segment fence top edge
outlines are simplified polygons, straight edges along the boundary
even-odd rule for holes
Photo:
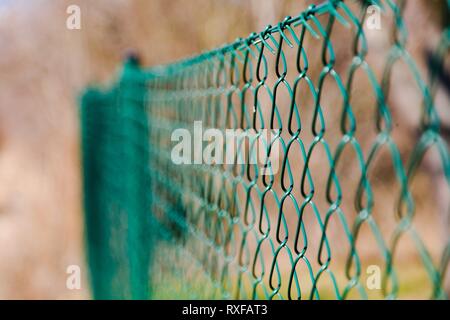
[[[338,3],[345,1],[343,0],[326,0],[318,5],[311,5],[305,10],[295,17],[286,17],[284,20],[273,26],[269,25],[262,31],[258,33],[252,33],[246,38],[239,38],[232,42],[223,46],[202,53],[194,56],[171,63],[147,68],[142,68],[141,71],[144,72],[147,77],[152,77],[170,74],[175,70],[184,67],[191,66],[204,61],[215,57],[219,55],[223,55],[235,50],[241,49],[247,45],[255,45],[261,42],[261,35],[271,35],[279,33],[280,29],[284,29],[289,26],[303,20],[306,21],[312,16],[317,16],[328,13],[333,14]]]

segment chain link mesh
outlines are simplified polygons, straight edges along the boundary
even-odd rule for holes
[[[94,297],[101,298],[361,299],[414,297],[447,298],[445,276],[449,258],[448,207],[441,206],[449,197],[450,166],[444,117],[449,99],[445,101],[443,115],[436,97],[449,87],[444,70],[449,46],[450,30],[446,24],[437,46],[431,53],[427,69],[409,48],[409,36],[404,14],[407,1],[327,1],[266,29],[218,49],[170,65],[144,69],[133,59],[128,60],[119,81],[108,90],[90,89],[83,95],[81,111],[87,249]],[[214,163],[174,164],[172,156],[174,142],[171,136],[176,129],[184,128],[193,133],[194,121],[201,121],[203,128],[255,130],[259,134],[264,128],[273,133],[264,150],[269,157],[278,145],[279,170],[263,175],[257,165],[242,163],[226,164]],[[381,30],[366,30],[369,8],[372,4],[382,11],[383,25]],[[371,46],[375,36],[381,36],[387,50]],[[409,98],[407,112],[397,106],[404,97]],[[376,284],[376,271],[380,269],[380,289]],[[412,114],[419,114],[408,124],[405,119]],[[274,164],[267,160],[264,167],[269,168]]]

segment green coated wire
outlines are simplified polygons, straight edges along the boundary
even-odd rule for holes
[[[410,186],[427,151],[436,146],[446,182],[450,181],[449,149],[441,132],[441,122],[434,101],[440,73],[450,42],[450,31],[448,24],[434,53],[435,64],[429,80],[422,76],[417,63],[407,49],[408,34],[403,15],[405,1],[362,1],[352,4],[338,0],[329,0],[317,6],[313,5],[303,12],[225,46],[172,64],[144,69],[132,58],[125,63],[120,79],[108,90],[88,88],[81,99],[80,117],[81,121],[87,258],[94,297],[102,299],[143,299],[160,297],[164,291],[172,298],[320,299],[329,297],[337,299],[368,298],[369,292],[365,284],[360,240],[363,228],[370,231],[383,264],[381,296],[388,299],[399,297],[400,283],[396,261],[400,240],[406,236],[411,238],[432,289],[429,298],[448,298],[444,282],[450,254],[449,239],[437,264],[415,226],[418,205]],[[272,163],[265,162],[270,174],[264,175],[257,165],[241,163],[230,165],[211,164],[175,165],[171,157],[171,134],[178,128],[192,128],[195,121],[201,121],[206,128],[231,129],[252,129],[259,134],[267,128],[275,135],[265,144],[265,154],[270,155],[278,142],[282,157],[279,174],[273,171]],[[417,86],[422,100],[420,134],[406,163],[393,136],[395,128],[389,97],[393,69],[400,62],[406,66]],[[386,235],[374,215],[375,205],[383,199],[375,199],[371,173],[383,149],[387,150],[394,169],[393,178],[400,188],[392,214],[395,219],[392,236]],[[369,5],[377,5],[383,14],[393,15],[392,42],[380,77],[368,61],[369,43],[364,27]],[[353,102],[357,72],[365,74],[375,99],[375,113],[372,120],[376,129],[376,137],[368,147],[357,135],[360,125]],[[339,166],[346,165],[349,149],[355,156],[352,172],[358,179],[354,200],[355,217],[351,221],[344,199],[348,194],[345,183],[337,172]],[[342,71],[333,36],[337,27],[347,28],[348,33],[342,36],[353,55],[348,68]],[[333,82],[339,98],[333,107],[340,112],[340,116],[330,123],[324,103],[329,96],[326,82]],[[341,227],[341,246],[347,248],[344,260],[338,260],[331,234],[335,220]],[[320,174],[326,178],[326,184],[319,184],[314,175],[316,149],[323,151],[323,165]],[[312,97],[311,111],[304,110],[300,87]],[[315,39],[321,43],[320,54],[314,56],[306,38]],[[306,221],[311,221],[321,232],[315,238]],[[295,50],[295,64],[288,62],[288,50]],[[338,132],[336,147],[330,141],[330,132]],[[326,209],[318,201],[319,193],[325,194]],[[287,92],[288,102],[281,101],[282,92]],[[344,281],[337,275],[340,268],[344,272]],[[323,289],[323,282],[329,283],[329,289]]]

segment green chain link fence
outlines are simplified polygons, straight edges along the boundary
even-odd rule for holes
[[[430,298],[447,298],[445,276],[450,253],[448,229],[437,221],[448,221],[448,212],[437,205],[449,197],[450,166],[447,142],[435,97],[441,89],[448,89],[443,69],[449,49],[450,30],[446,24],[437,48],[430,53],[428,74],[424,74],[417,60],[407,49],[409,36],[404,17],[407,1],[328,1],[305,11],[229,45],[171,65],[144,69],[131,57],[125,64],[120,79],[108,90],[89,88],[82,97],[81,110],[87,255],[94,298],[139,298],[343,299],[415,297],[418,292]],[[258,134],[267,129],[273,134],[265,146],[267,174],[263,174],[258,165],[244,162],[177,164],[173,162],[173,131],[185,127],[192,134],[194,121],[201,121],[203,128],[254,130]],[[420,114],[412,131],[401,131],[399,123],[407,116],[396,108],[395,93],[405,89],[394,82],[395,67],[403,65],[400,73],[410,75],[419,96],[410,107]],[[383,30],[370,32],[388,33],[388,49],[371,55],[371,39],[365,26],[370,5],[376,5],[383,17]],[[424,164],[430,152],[440,180],[430,180]],[[380,289],[376,283],[377,267],[380,271]],[[273,161],[279,159],[279,170],[275,170]],[[445,185],[435,186],[432,181],[443,181]],[[196,149],[184,156],[195,157]],[[413,179],[420,181],[417,191]],[[443,8],[448,20],[448,5]]]

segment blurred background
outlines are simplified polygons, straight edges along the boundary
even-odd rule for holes
[[[70,299],[91,298],[86,277],[83,237],[78,110],[78,97],[87,84],[112,82],[119,69],[126,53],[130,48],[140,53],[144,67],[165,64],[218,46],[263,29],[268,23],[275,24],[287,15],[296,16],[309,5],[321,1],[303,0],[104,0],[91,1],[83,0],[59,1],[43,0],[21,1],[0,0],[0,282],[0,298],[51,299]],[[445,0],[427,1],[414,0],[406,9],[405,18],[412,30],[409,49],[426,77],[426,51],[438,45],[443,24],[442,11],[446,11]],[[433,252],[439,257],[444,243],[439,228],[438,203],[431,197],[423,196],[417,206],[431,215],[423,216],[424,236]],[[81,265],[83,282],[81,291],[66,289],[67,269],[69,265]],[[81,30],[66,29],[67,7],[74,4],[81,8]],[[417,195],[436,186],[428,173],[419,177]],[[411,152],[411,139],[405,138],[405,132],[414,131],[414,125],[409,125],[409,129],[398,134],[400,149]],[[414,97],[406,85],[398,90],[400,97],[392,97],[400,106],[409,104],[410,100],[402,101],[405,96]],[[386,54],[385,38],[375,33],[368,33],[378,46],[379,53]],[[400,70],[394,76],[403,85],[409,81]],[[447,99],[443,99],[443,116],[449,118]],[[370,58],[374,66],[383,66],[377,55]],[[445,183],[442,189],[444,201],[448,199],[448,188]],[[399,119],[409,122],[403,111],[399,111]],[[414,279],[423,280],[424,275],[417,275],[413,269]],[[385,186],[383,193],[389,194],[391,189]],[[411,122],[416,121],[413,113]]]

